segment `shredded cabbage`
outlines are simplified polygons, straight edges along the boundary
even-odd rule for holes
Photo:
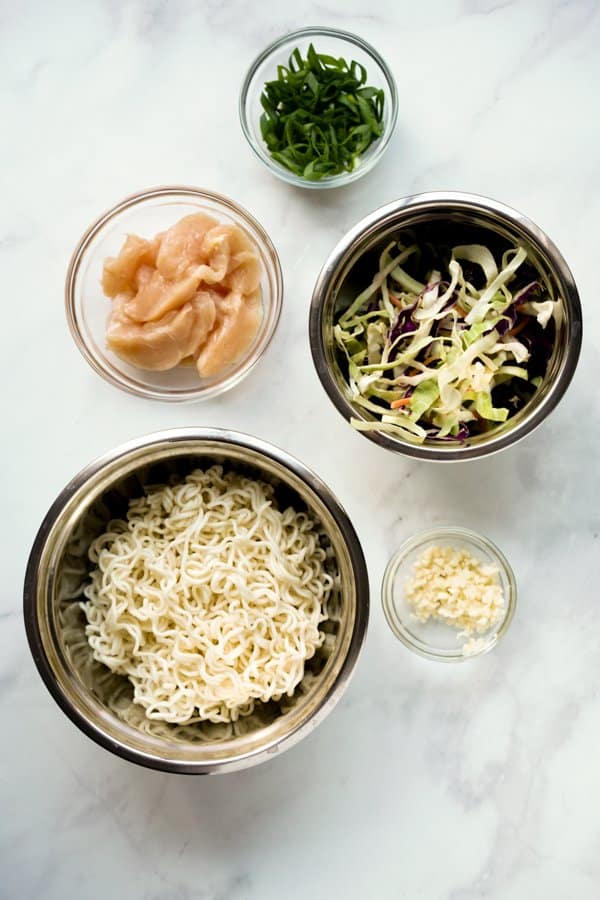
[[[333,337],[345,363],[350,397],[357,408],[365,411],[366,419],[351,419],[355,429],[365,431],[379,430],[417,443],[430,439],[463,440],[497,425],[522,408],[539,386],[552,347],[553,331],[548,336],[543,333],[560,321],[561,298],[555,298],[549,280],[537,272],[524,246],[510,247],[500,256],[481,244],[462,245],[438,251],[401,238],[387,244],[379,258],[379,267],[371,283],[337,316]]]

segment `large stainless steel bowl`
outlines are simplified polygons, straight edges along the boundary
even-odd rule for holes
[[[463,445],[431,440],[419,445],[378,431],[360,432],[367,438],[388,449],[421,459],[451,461],[470,459],[490,454],[518,441],[533,430],[556,406],[571,381],[579,357],[582,335],[582,321],[580,301],[572,274],[556,245],[528,218],[504,204],[480,196],[456,192],[432,192],[406,197],[379,208],[362,220],[342,238],[325,263],[318,277],[313,293],[310,313],[309,332],[313,360],[323,386],[337,408],[345,418],[370,419],[370,414],[354,403],[336,348],[333,333],[334,321],[337,310],[344,307],[372,278],[377,266],[377,255],[393,235],[404,229],[413,229],[435,242],[437,238],[454,243],[508,241],[525,245],[536,267],[548,275],[562,301],[562,321],[557,328],[555,346],[543,382],[528,404],[514,416],[488,433],[468,439]]]
[[[62,709],[82,731],[106,748],[131,761],[166,771],[203,774],[243,768],[264,760],[297,742],[322,720],[340,698],[354,668],[366,632],[369,603],[368,579],[364,558],[357,536],[344,510],[326,485],[308,468],[288,454],[265,442],[231,431],[198,428],[168,430],[124,444],[88,466],[68,484],[51,507],[38,532],[29,559],[24,588],[24,616],[31,652],[45,684]],[[87,550],[92,539],[104,529],[108,520],[125,512],[129,498],[142,494],[145,483],[161,483],[172,473],[184,474],[194,468],[217,461],[275,484],[280,503],[292,503],[298,508],[307,507],[320,520],[337,562],[339,585],[329,620],[322,626],[327,635],[322,648],[307,664],[306,673],[293,698],[263,706],[253,715],[232,726],[208,725],[177,726],[146,720],[142,710],[133,703],[130,683],[93,660],[84,633],[84,617],[77,603],[88,572]]]

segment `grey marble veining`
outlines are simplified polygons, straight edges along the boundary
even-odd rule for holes
[[[380,900],[531,900],[596,900],[600,892],[600,796],[599,587],[600,308],[597,301],[600,177],[598,97],[600,86],[600,7],[592,0],[449,0],[310,3],[94,1],[0,5],[0,92],[2,103],[0,255],[4,301],[2,359],[5,402],[2,478],[5,515],[0,611],[0,702],[4,726],[0,770],[0,895],[8,900],[130,898],[149,900],[249,900],[372,896]],[[46,693],[27,651],[20,608],[22,576],[32,538],[51,500],[74,473],[92,458],[127,438],[163,427],[195,424],[235,427],[274,441],[317,470],[339,496],[357,526],[369,564],[374,606],[367,643],[349,690],[332,715],[299,746],[262,767],[223,777],[193,779],[145,771],[113,757],[77,732]],[[585,336],[581,361],[570,391],[552,417],[524,442],[496,457],[450,468],[420,464],[387,454],[350,430],[325,397],[312,366],[307,338],[308,301],[317,271],[333,245],[350,226],[374,207],[410,191],[445,188],[480,192],[512,204],[538,222],[558,244],[573,269],[584,304]],[[136,189],[168,182],[197,184],[227,193],[252,211],[272,235],[284,266],[286,293],[281,325],[265,359],[239,388],[212,402],[174,408],[121,395],[93,374],[71,342],[62,311],[66,262],[81,232],[98,213]],[[257,51],[283,31],[309,23],[336,25],[360,33],[383,53],[397,78],[400,101],[399,128],[377,170],[343,191],[316,194],[291,189],[268,174],[249,152],[237,121],[237,95],[245,69]],[[448,520],[480,530],[499,543],[515,567],[519,588],[518,613],[504,642],[490,655],[454,668],[415,658],[391,637],[379,606],[379,584],[387,560],[398,543],[417,529]]]

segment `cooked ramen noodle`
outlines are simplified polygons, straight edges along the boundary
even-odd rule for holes
[[[93,565],[81,605],[87,621],[86,636],[95,659],[132,682],[134,702],[144,708],[147,718],[180,724],[204,721],[226,724],[252,712],[256,703],[291,697],[304,675],[305,663],[326,640],[320,626],[327,618],[327,603],[335,584],[318,522],[306,512],[278,508],[272,485],[214,466],[204,471],[197,470],[173,485],[147,488],[145,496],[131,501],[126,519],[111,520],[105,532],[93,541],[88,552]]]

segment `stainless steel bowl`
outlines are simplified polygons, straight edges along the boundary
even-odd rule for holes
[[[45,684],[61,708],[81,730],[105,748],[133,762],[166,771],[197,774],[228,771],[253,765],[293,745],[319,723],[341,697],[356,663],[368,623],[369,597],[368,578],[363,553],[350,520],[330,490],[315,474],[289,454],[255,438],[234,432],[203,428],[167,430],[129,442],[88,465],[65,488],[50,509],[39,530],[30,555],[24,586],[24,617],[31,652]],[[291,699],[266,706],[234,726],[204,725],[177,726],[148,721],[139,707],[132,703],[130,683],[93,660],[84,633],[84,619],[77,602],[88,571],[87,550],[92,539],[104,529],[108,520],[125,512],[129,498],[140,495],[146,483],[161,483],[172,473],[184,474],[197,466],[217,461],[274,483],[281,502],[307,507],[321,522],[336,559],[339,572],[339,585],[332,615],[322,628],[328,633],[322,649],[307,665],[306,675]]]
[[[506,205],[480,196],[456,192],[430,192],[402,198],[376,210],[362,220],[342,238],[325,263],[317,279],[311,302],[309,332],[313,360],[321,381],[331,400],[345,418],[369,419],[369,414],[354,403],[337,355],[333,334],[334,318],[337,309],[346,305],[372,278],[377,254],[395,233],[405,228],[426,229],[428,239],[451,235],[454,243],[496,241],[500,239],[521,243],[527,248],[536,267],[551,279],[562,302],[563,320],[557,328],[555,346],[543,382],[527,405],[514,416],[485,435],[476,436],[459,445],[433,441],[417,444],[376,431],[361,432],[365,437],[390,450],[421,459],[447,461],[472,459],[493,453],[514,443],[532,431],[554,409],[570,383],[579,357],[582,337],[582,315],[578,293],[572,274],[556,245],[531,220]]]

